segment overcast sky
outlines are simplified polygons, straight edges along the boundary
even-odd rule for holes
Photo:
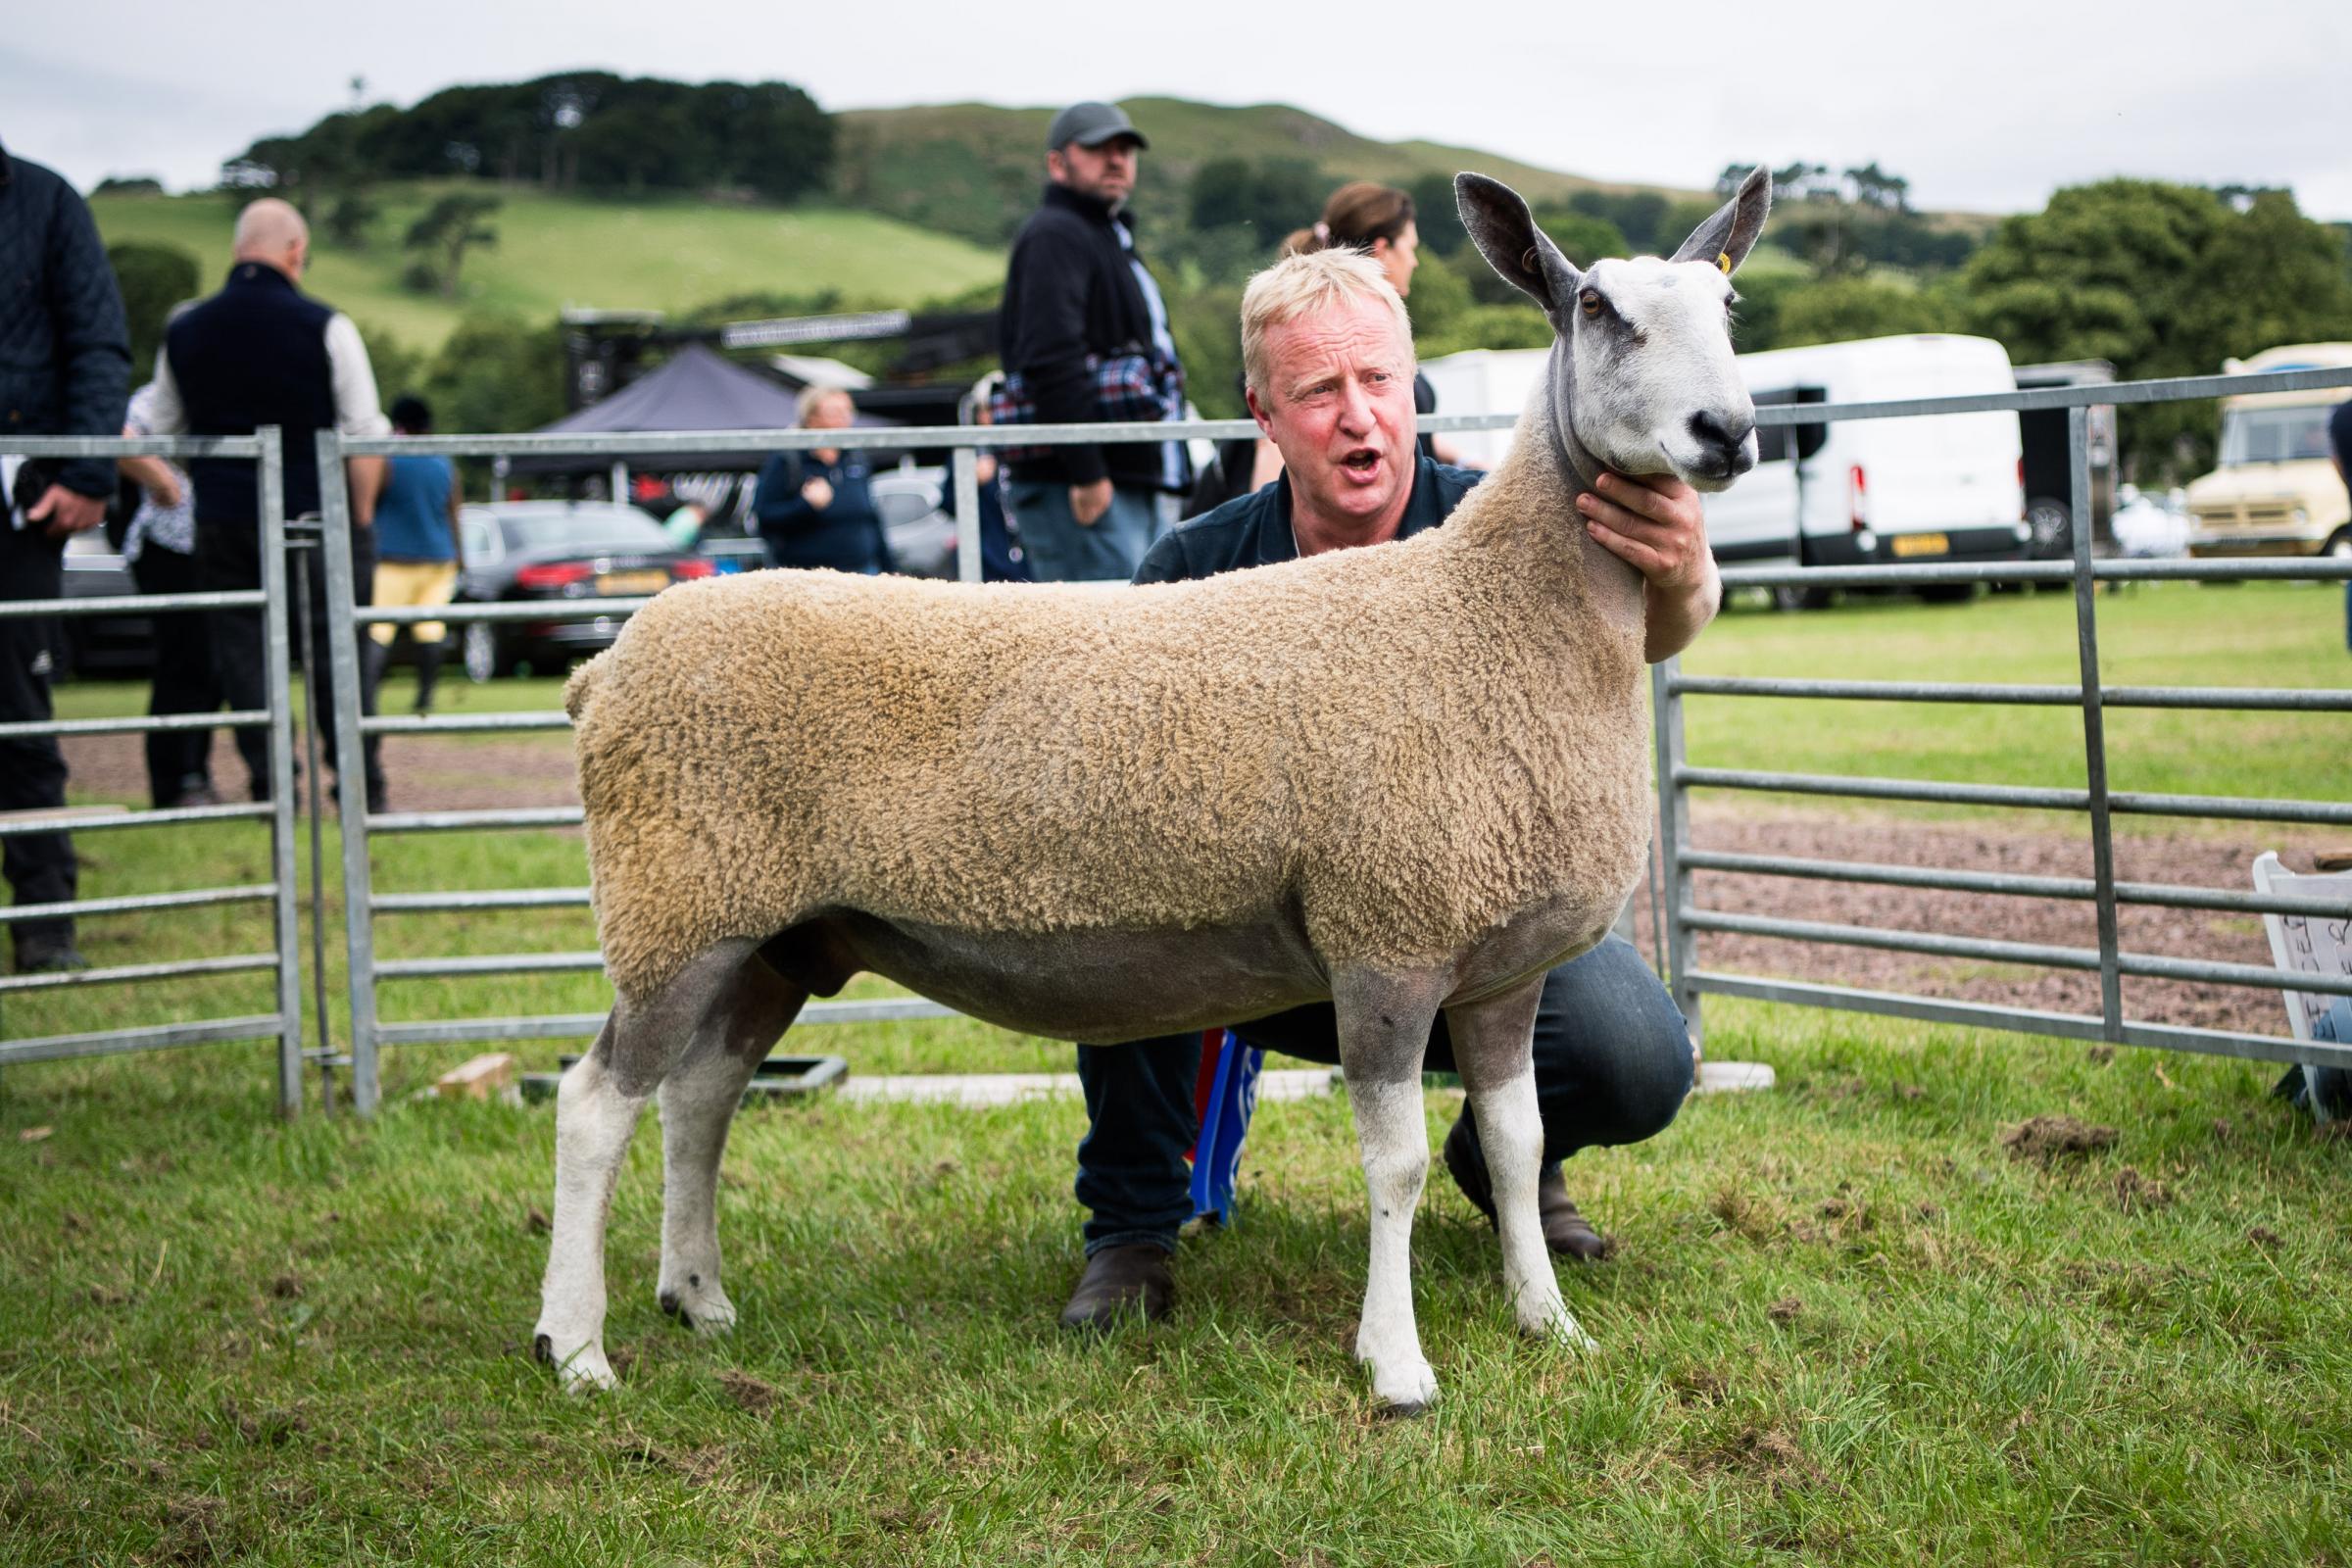
[[[784,79],[807,88],[828,109],[962,101],[1056,106],[1073,98],[1163,94],[1233,104],[1292,102],[1378,139],[1433,138],[1599,178],[1704,187],[1727,162],[1808,160],[1841,168],[1873,160],[1909,179],[1918,206],[2003,212],[2039,209],[2053,188],[2121,173],[2206,183],[2290,184],[2310,215],[2352,220],[2352,6],[2328,0],[2154,0],[2136,7],[2011,0],[1919,8],[1851,0],[1809,6],[1667,0],[1541,6],[1356,3],[1346,34],[1331,30],[1335,8],[1223,3],[1049,6],[1013,0],[894,4],[576,0],[562,7],[425,0],[353,8],[265,0],[200,5],[70,0],[17,7],[0,49],[0,142],[88,186],[107,173],[159,173],[173,189],[210,184],[220,162],[263,134],[298,129],[353,100],[351,77],[366,77],[368,98],[408,104],[449,83],[516,79],[581,66],[683,78]]]

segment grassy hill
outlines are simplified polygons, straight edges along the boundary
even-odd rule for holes
[[[368,325],[420,351],[437,348],[464,316],[479,313],[545,322],[566,305],[679,312],[738,294],[839,292],[850,301],[909,306],[1002,277],[1002,255],[967,241],[868,212],[719,205],[683,199],[613,202],[545,195],[528,189],[503,192],[506,205],[490,220],[500,234],[496,247],[468,254],[456,299],[414,293],[400,281],[408,260],[398,241],[440,186],[412,184],[381,186],[374,197],[383,209],[363,251],[317,242],[307,287]],[[198,256],[208,289],[228,267],[235,202],[223,193],[175,197],[104,195],[91,200],[92,211],[107,243],[131,240],[172,244]]]
[[[986,243],[1001,243],[1031,205],[1043,178],[1043,143],[1054,110],[964,104],[841,112],[838,191],[849,204]],[[1511,183],[1539,205],[1557,202],[1582,189],[1634,189],[1542,169],[1487,153],[1426,141],[1388,143],[1365,138],[1328,120],[1286,105],[1219,106],[1173,98],[1136,98],[1121,105],[1152,143],[1134,204],[1147,224],[1166,224],[1179,217],[1182,194],[1200,164],[1223,157],[1306,159],[1335,179],[1369,178],[1401,185],[1427,173],[1475,169]],[[1670,197],[1704,196],[1702,191],[1666,191]]]

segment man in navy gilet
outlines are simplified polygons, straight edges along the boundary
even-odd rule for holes
[[[286,516],[318,514],[321,505],[314,437],[330,426],[349,438],[379,438],[390,434],[359,330],[349,318],[303,294],[297,286],[307,262],[308,226],[290,204],[268,197],[246,206],[237,222],[233,266],[222,290],[173,318],[156,368],[156,431],[237,437],[273,423],[282,429]],[[196,506],[196,552],[201,581],[208,592],[253,588],[261,583],[259,493],[254,462],[199,459],[190,464]],[[224,699],[232,710],[266,707],[266,650],[260,610],[214,612],[213,651]],[[374,552],[370,522],[384,468],[381,457],[348,460],[356,600],[371,603]],[[317,552],[302,553],[316,611],[308,657],[320,675],[328,668],[323,565]],[[269,797],[268,732],[241,728],[237,737],[257,800]],[[368,808],[382,809],[384,790],[376,741],[365,747]],[[321,702],[312,710],[331,766],[336,757],[332,705]],[[375,711],[373,681],[363,680],[363,711]]]

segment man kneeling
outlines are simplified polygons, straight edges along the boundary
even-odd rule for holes
[[[1341,549],[1379,546],[1441,525],[1481,474],[1440,465],[1417,452],[1412,388],[1416,363],[1405,309],[1375,263],[1353,251],[1331,250],[1290,259],[1254,278],[1243,302],[1242,331],[1249,409],[1284,460],[1278,480],[1178,528],[1152,548],[1134,578],[1139,584],[1199,578]],[[1548,974],[1534,1031],[1534,1064],[1544,1142],[1540,1200],[1544,1234],[1553,1252],[1590,1261],[1608,1247],[1569,1199],[1559,1162],[1583,1148],[1639,1143],[1669,1125],[1691,1086],[1693,1062],[1684,1017],[1635,948],[1614,936]],[[1186,1154],[1197,1139],[1200,1036],[1190,1034],[1076,1051],[1091,1127],[1078,1149],[1077,1198],[1092,1213],[1085,1230],[1088,1264],[1061,1321],[1072,1328],[1103,1329],[1125,1312],[1160,1317],[1173,1299],[1168,1258],[1194,1208]],[[1592,536],[1643,575],[1646,656],[1655,663],[1688,646],[1718,610],[1721,591],[1696,493],[1673,478],[1646,480],[1604,474],[1601,495],[1578,498]],[[1246,1044],[1316,1061],[1339,1061],[1335,1009],[1322,1002],[1236,1026]],[[1465,1196],[1493,1221],[1494,1209],[1475,1123],[1466,1105],[1444,1145],[1444,1163]],[[1434,1025],[1425,1066],[1454,1069],[1444,1014]]]

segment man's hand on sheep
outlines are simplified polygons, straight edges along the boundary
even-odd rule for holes
[[[1715,562],[1705,536],[1703,508],[1697,491],[1672,475],[1636,477],[1604,470],[1595,481],[1601,494],[1581,494],[1576,501],[1592,539],[1641,572],[1645,584],[1645,658],[1653,663],[1684,650],[1713,617],[1720,604],[1721,588]]]
[[[815,510],[822,511],[828,508],[834,496],[834,492],[828,481],[821,476],[811,476],[803,486],[801,492],[803,499]]]

